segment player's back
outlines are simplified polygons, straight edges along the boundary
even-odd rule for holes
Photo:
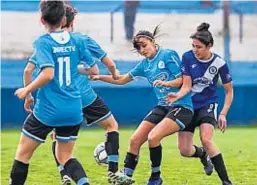
[[[36,104],[34,110],[34,114],[39,120],[45,124],[52,126],[57,126],[74,125],[79,124],[82,120],[81,106],[80,93],[75,83],[78,76],[77,66],[80,61],[84,59],[84,52],[85,48],[82,39],[71,33],[65,32],[55,32],[43,35],[35,42],[36,52],[36,56],[37,64],[41,70],[45,67],[54,67],[54,76],[53,80],[41,88],[40,88],[38,92]]]

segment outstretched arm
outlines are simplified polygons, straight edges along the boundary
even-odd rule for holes
[[[116,65],[112,59],[107,56],[102,59],[102,63],[107,67],[113,78],[113,79],[117,80],[119,75],[119,71],[117,70]]]
[[[127,83],[132,81],[134,79],[128,74],[124,74],[126,75],[120,75],[117,80],[114,80],[112,76],[110,75],[96,75],[90,76],[90,80],[98,80],[109,83],[119,85],[123,85]]]

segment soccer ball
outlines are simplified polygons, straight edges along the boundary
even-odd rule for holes
[[[105,149],[105,144],[104,142],[99,144],[98,144],[95,149],[94,152],[94,156],[95,160],[97,163],[97,164],[105,166],[107,166],[108,162],[108,157],[107,153]]]

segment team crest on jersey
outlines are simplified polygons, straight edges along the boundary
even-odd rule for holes
[[[158,66],[159,69],[164,69],[165,68],[165,64],[164,61],[160,60],[162,61],[159,61]]]
[[[211,66],[209,69],[210,74],[216,74],[218,70],[217,69],[215,66]]]

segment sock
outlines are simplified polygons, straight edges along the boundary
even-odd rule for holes
[[[14,160],[11,172],[10,178],[9,185],[23,185],[25,182],[27,177],[29,165],[17,160]]]
[[[124,163],[124,172],[127,176],[132,177],[135,169],[138,163],[139,156],[137,155],[135,155],[131,153],[127,152]]]
[[[82,166],[77,159],[73,158],[70,159],[66,162],[64,166],[65,170],[69,173],[71,177],[77,184],[78,185],[84,185],[89,184],[89,182],[85,172]]]
[[[106,139],[105,146],[108,157],[108,171],[115,173],[118,171],[118,164],[119,152],[118,154],[119,146],[119,133],[115,131],[111,132],[108,132],[106,136]]]
[[[58,161],[55,154],[56,145],[56,141],[53,141],[52,146],[52,151],[55,161],[57,165],[58,170],[61,176],[61,180],[62,179],[64,175],[68,175],[69,176],[67,172],[64,168]]]
[[[204,149],[196,146],[197,145],[193,145],[195,148],[195,153],[190,157],[202,158],[205,154],[206,153]]]
[[[150,179],[151,178],[159,178],[161,173],[160,171],[160,167],[162,158],[162,146],[160,145],[158,146],[153,148],[149,148],[150,152],[150,159],[152,163],[151,168],[152,166],[152,171]]]
[[[228,181],[227,182],[231,183],[228,177],[227,171],[225,166],[223,158],[221,153],[211,158],[211,160],[217,173],[218,173],[218,175],[222,182],[224,181]]]

